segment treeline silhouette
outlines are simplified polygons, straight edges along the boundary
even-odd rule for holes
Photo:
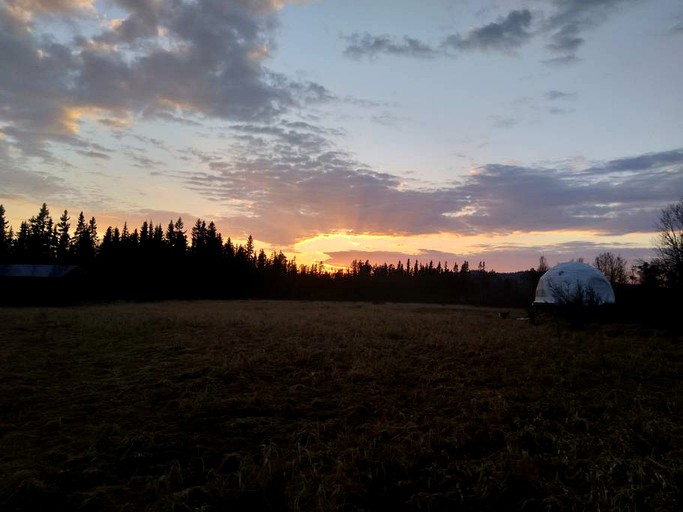
[[[540,272],[533,269],[509,274],[500,274],[486,270],[484,261],[472,270],[467,260],[461,263],[421,262],[415,259],[395,264],[371,264],[367,261],[354,260],[346,269],[328,271],[323,264],[300,265],[280,251],[269,253],[255,248],[252,236],[243,244],[236,244],[218,232],[215,223],[199,219],[188,229],[180,217],[166,226],[145,220],[139,228],[109,226],[101,233],[94,217],[87,220],[83,212],[78,215],[74,230],[67,210],[55,221],[44,203],[38,213],[22,223],[16,233],[6,220],[4,208],[0,204],[0,263],[75,265],[84,271],[78,277],[58,286],[59,294],[80,299],[109,300],[148,300],[190,298],[249,298],[339,300],[408,301],[510,306],[527,306],[532,300]],[[41,286],[30,287],[24,279],[12,292],[25,297],[41,293]],[[6,285],[4,298],[11,301]]]

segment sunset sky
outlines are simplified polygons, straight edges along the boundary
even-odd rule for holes
[[[55,219],[63,209],[96,217],[99,226],[139,226],[144,219],[164,225],[181,215],[188,229],[198,217],[215,221],[224,236],[240,242],[252,233],[258,248],[281,250],[301,263],[320,261],[345,267],[354,257],[376,262],[406,260],[486,263],[489,270],[506,271],[535,267],[541,254],[551,263],[613,251],[630,260],[650,257],[658,210],[683,197],[683,3],[679,0],[113,0],[0,0],[0,199],[15,230],[46,201]]]

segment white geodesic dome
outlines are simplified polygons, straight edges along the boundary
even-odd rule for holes
[[[610,304],[615,302],[615,296],[612,286],[605,276],[597,269],[587,264],[578,262],[567,262],[558,264],[542,275],[537,286],[534,304],[576,304],[580,303],[587,304]]]

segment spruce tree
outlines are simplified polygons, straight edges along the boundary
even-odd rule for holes
[[[99,256],[104,259],[105,259],[111,256],[113,252],[114,238],[114,233],[110,225],[106,231],[101,243],[99,247]]]
[[[267,262],[267,257],[264,250],[262,249],[261,249],[258,254],[256,262],[256,266],[260,271],[264,270],[267,265],[268,261]]]
[[[205,221],[198,218],[192,229],[191,234],[191,247],[192,251],[196,254],[203,254],[206,244],[207,227]]]
[[[10,239],[8,229],[8,222],[5,218],[5,210],[2,204],[0,204],[0,263],[5,261],[9,258],[10,248]]]
[[[224,247],[224,253],[228,261],[232,261],[234,259],[235,255],[235,249],[230,237],[228,237],[228,239]]]
[[[160,223],[153,228],[151,240],[152,251],[155,257],[159,257],[163,254],[165,245],[164,242],[164,231]]]
[[[142,251],[147,251],[150,242],[152,237],[152,228],[151,223],[149,223],[145,220],[142,224],[140,230],[140,247],[144,250]]]
[[[206,233],[206,249],[207,255],[211,258],[215,260],[219,259],[222,255],[223,249],[222,235],[216,231],[217,229],[213,221],[211,221],[208,226]]]
[[[129,235],[129,245],[131,249],[131,250],[135,250],[139,247],[140,243],[140,236],[138,231],[136,227],[133,232]]]
[[[22,220],[16,239],[13,244],[13,251],[14,259],[19,263],[25,263],[30,262],[30,256],[31,258],[29,247],[30,231],[28,222]]]
[[[78,218],[77,223],[72,241],[72,245],[75,245],[78,239],[83,236],[84,232],[86,232],[86,228],[85,219],[83,211],[81,211]]]
[[[187,247],[187,239],[186,232],[183,221],[180,216],[175,223],[174,228],[175,232],[174,251],[179,255],[184,255],[186,251]]]
[[[184,229],[184,224],[181,218],[179,217],[176,222],[170,221],[167,228],[165,236],[167,246],[170,248],[170,253],[175,256],[179,256],[185,254],[187,243],[187,238]]]
[[[52,253],[54,252],[53,241],[53,222],[47,204],[43,203],[37,215],[30,218],[28,223],[29,231],[28,245],[29,259],[34,262],[41,263],[46,263],[52,259]]]
[[[247,241],[246,247],[245,247],[247,259],[251,262],[255,262],[256,256],[254,248],[254,243],[252,235],[249,235]]]
[[[93,247],[93,251],[95,251],[98,242],[97,225],[95,217],[91,217],[91,218],[88,225],[88,229]]]
[[[165,235],[165,240],[166,242],[169,247],[173,248],[175,243],[175,226],[173,221],[171,220],[168,225],[167,228]]]
[[[60,217],[57,227],[57,246],[56,255],[57,259],[61,264],[68,260],[69,255],[70,237],[69,233],[70,227],[68,211],[65,209],[63,213]]]
[[[79,215],[71,246],[72,252],[75,257],[80,264],[89,264],[95,256],[95,242],[97,235],[96,224],[93,217],[88,225],[85,221],[84,213],[81,211]]]

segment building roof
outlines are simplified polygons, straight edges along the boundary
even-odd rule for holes
[[[44,278],[57,279],[75,275],[83,271],[78,266],[72,265],[24,264],[6,264],[0,266],[0,277],[33,278]]]

